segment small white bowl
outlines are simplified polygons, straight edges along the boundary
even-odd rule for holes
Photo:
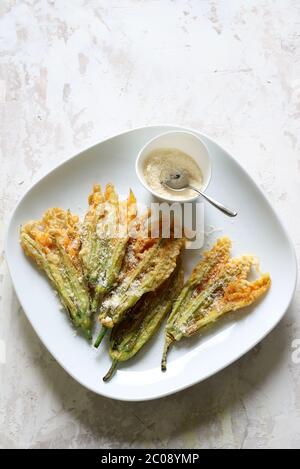
[[[190,202],[195,200],[200,196],[195,193],[195,196],[185,198],[176,200],[176,194],[174,190],[174,198],[167,198],[156,192],[148,185],[145,179],[143,170],[145,161],[150,152],[157,149],[166,148],[175,148],[185,153],[193,158],[200,168],[202,172],[203,179],[201,187],[201,191],[205,191],[209,184],[211,176],[211,160],[208,149],[204,143],[199,137],[192,133],[184,131],[171,131],[162,134],[152,139],[145,144],[138,154],[135,167],[137,175],[142,185],[152,194],[162,200],[170,202],[174,202],[178,201],[183,202]]]

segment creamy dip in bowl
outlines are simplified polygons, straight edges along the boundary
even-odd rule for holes
[[[154,195],[163,200],[172,202],[176,201],[183,202],[196,200],[198,196],[193,190],[187,188],[180,192],[173,191],[162,184],[161,182],[164,177],[169,174],[173,174],[177,171],[184,172],[187,174],[190,184],[203,191],[207,188],[211,175],[211,162],[209,153],[205,145],[201,139],[195,135],[189,132],[179,131],[171,131],[158,136],[148,142],[140,151],[136,161],[136,173],[142,185]]]

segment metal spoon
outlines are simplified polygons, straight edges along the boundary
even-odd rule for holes
[[[235,217],[237,214],[237,212],[230,209],[212,198],[193,186],[189,185],[189,179],[188,175],[185,171],[179,170],[169,172],[167,173],[161,174],[160,180],[161,184],[172,190],[177,191],[182,191],[188,188],[193,190],[203,197],[207,201],[225,214],[231,217]]]

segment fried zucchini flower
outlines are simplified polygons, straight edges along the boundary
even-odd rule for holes
[[[103,295],[109,291],[115,283],[122,265],[126,247],[129,237],[128,233],[130,229],[130,225],[136,217],[136,200],[132,191],[130,191],[128,198],[125,202],[120,202],[114,187],[112,184],[107,184],[103,195],[99,185],[94,185],[93,191],[89,198],[89,208],[84,220],[81,234],[82,244],[80,252],[80,256],[83,267],[85,280],[94,291],[92,306],[93,311],[97,311],[102,299]]]
[[[223,315],[250,305],[260,297],[269,289],[271,283],[270,274],[263,274],[257,279],[253,281],[247,281],[248,273],[255,262],[254,257],[245,255],[235,259],[230,258],[231,241],[225,237],[218,240],[211,250],[203,254],[203,258],[193,271],[174,304],[165,329],[165,343],[161,366],[163,371],[166,369],[167,352],[172,343],[179,341],[183,337],[189,337],[199,332],[201,328],[215,321]]]
[[[91,338],[91,322],[90,299],[88,288],[84,281],[82,269],[79,257],[80,241],[78,216],[73,214],[69,210],[65,211],[59,208],[53,208],[46,211],[42,219],[37,221],[30,221],[21,227],[20,238],[21,245],[25,253],[34,260],[38,267],[44,271],[57,292],[61,302],[68,312],[71,320],[75,326],[81,328],[89,339]]]
[[[143,223],[137,225],[135,237],[130,238],[126,248],[125,254],[117,285],[104,299],[100,308],[99,321],[103,326],[97,339],[95,344],[96,348],[100,343],[107,329],[112,328],[117,324],[122,321],[128,310],[134,306],[144,294],[154,291],[161,286],[166,279],[170,276],[175,269],[177,264],[178,258],[185,245],[185,240],[182,238],[166,238],[146,236]]]
[[[110,348],[109,352],[113,361],[110,369],[102,380],[107,381],[113,376],[119,362],[124,362],[135,356],[140,349],[155,335],[164,319],[170,311],[174,300],[178,295],[182,288],[184,275],[183,270],[179,265],[167,280],[155,291],[145,294],[138,302],[128,313],[123,321],[122,321],[113,328],[110,337]]]

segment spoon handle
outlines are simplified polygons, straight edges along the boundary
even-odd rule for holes
[[[221,211],[225,214],[231,217],[235,217],[237,214],[237,212],[232,210],[204,193],[192,186],[188,186],[195,191],[211,204],[215,207]]]

